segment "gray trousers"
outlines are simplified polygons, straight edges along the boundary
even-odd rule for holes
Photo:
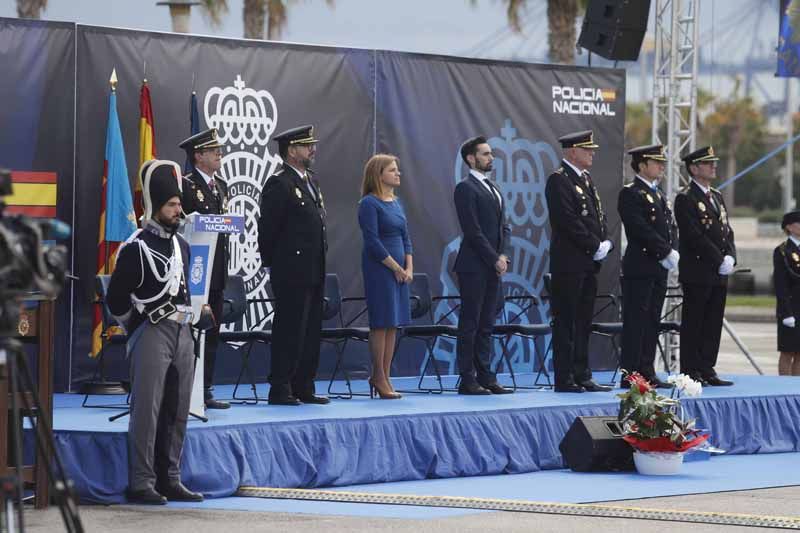
[[[187,424],[195,366],[194,343],[189,326],[164,319],[156,325],[146,322],[134,333],[129,345],[131,386],[131,411],[128,432],[129,489],[136,491],[161,485],[172,485],[180,481],[180,462]]]

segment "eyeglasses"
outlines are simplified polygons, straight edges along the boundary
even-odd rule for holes
[[[215,155],[222,155],[222,153],[223,153],[221,148],[217,148],[213,149],[209,149],[201,151],[204,153],[207,153]]]

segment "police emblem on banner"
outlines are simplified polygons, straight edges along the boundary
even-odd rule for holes
[[[194,257],[190,274],[190,279],[192,284],[196,285],[200,284],[203,279],[204,268],[203,261],[203,257]]]
[[[511,226],[510,260],[509,273],[503,276],[503,289],[506,296],[527,294],[540,295],[543,291],[543,275],[549,271],[549,256],[550,240],[545,188],[549,174],[560,165],[560,160],[552,146],[545,142],[518,137],[510,119],[506,119],[498,135],[487,140],[495,155],[493,176],[503,195],[506,205],[505,215]],[[506,347],[513,369],[522,372],[538,370],[550,340],[549,335],[534,342],[513,336]],[[533,324],[548,323],[550,319],[549,302],[528,308],[528,301],[508,301],[504,310],[507,319],[518,315],[516,322]],[[446,246],[442,256],[441,279],[444,295],[455,295],[460,293],[448,267],[457,253],[461,239],[460,235]],[[434,358],[449,365],[449,373],[457,373],[455,342],[445,339],[439,339],[434,349]],[[458,320],[455,313],[448,314],[454,305],[452,301],[442,300],[435,309],[435,320],[454,323]],[[459,154],[455,154],[455,182],[461,181],[468,171]],[[509,371],[501,368],[503,352],[497,339],[491,368],[495,371]],[[420,372],[427,361],[422,361]]]
[[[229,238],[228,274],[243,276],[248,299],[265,299],[269,297],[266,290],[268,274],[262,270],[257,238],[257,225],[260,215],[260,199],[262,189],[281,161],[278,155],[269,153],[268,143],[277,126],[278,110],[273,96],[267,90],[248,87],[239,74],[230,87],[211,87],[204,98],[204,113],[207,126],[217,128],[219,142],[225,145],[220,173],[228,184],[228,213],[245,216],[245,231]],[[266,303],[248,306],[247,311],[240,322],[231,326],[222,326],[225,331],[248,329],[259,322],[271,312],[271,306]]]

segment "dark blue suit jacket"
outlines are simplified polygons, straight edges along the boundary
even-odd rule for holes
[[[496,262],[501,254],[509,255],[507,251],[510,238],[510,226],[504,223],[504,201],[499,205],[496,198],[471,173],[456,186],[454,193],[455,205],[463,237],[453,269],[456,272],[494,272]],[[502,200],[502,193],[492,184],[500,195]]]

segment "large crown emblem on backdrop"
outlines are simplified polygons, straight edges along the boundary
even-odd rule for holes
[[[495,154],[493,177],[503,193],[505,213],[512,228],[510,259],[513,265],[503,280],[505,295],[542,294],[543,275],[549,268],[550,235],[547,230],[548,211],[545,196],[545,187],[549,173],[558,166],[559,158],[550,144],[519,137],[511,119],[507,118],[500,129],[499,135],[487,139]],[[511,363],[516,371],[535,371],[534,354],[526,340],[516,336],[507,346]],[[460,293],[449,271],[449,264],[457,252],[461,238],[457,237],[446,246],[442,256],[441,279],[444,296]],[[448,364],[448,372],[456,372],[456,355],[455,344],[441,337],[437,342],[434,351],[434,358]],[[539,323],[548,321],[549,303],[545,302],[520,316],[522,322],[533,319]],[[452,316],[452,303],[443,299],[435,308],[435,318],[447,320]],[[467,174],[467,169],[460,155],[455,153],[454,179],[457,184]],[[509,317],[523,313],[524,303],[510,301],[505,307]],[[491,363],[492,369],[501,363],[502,351],[498,346]],[[539,354],[544,355],[549,338],[540,341]],[[420,372],[424,371],[425,360]]]
[[[269,153],[268,143],[277,126],[278,112],[274,98],[268,91],[249,88],[238,74],[231,87],[211,87],[206,94],[203,105],[206,124],[218,129],[219,141],[225,146],[220,173],[228,184],[229,200],[228,209],[230,213],[245,216],[245,232],[231,237],[228,274],[243,276],[248,297],[252,299],[267,299],[266,285],[268,275],[262,270],[257,238],[257,224],[260,214],[260,196],[265,183],[281,161],[278,156]],[[232,329],[246,329],[262,321],[270,311],[267,303],[256,306],[249,306],[241,324],[235,324]]]

